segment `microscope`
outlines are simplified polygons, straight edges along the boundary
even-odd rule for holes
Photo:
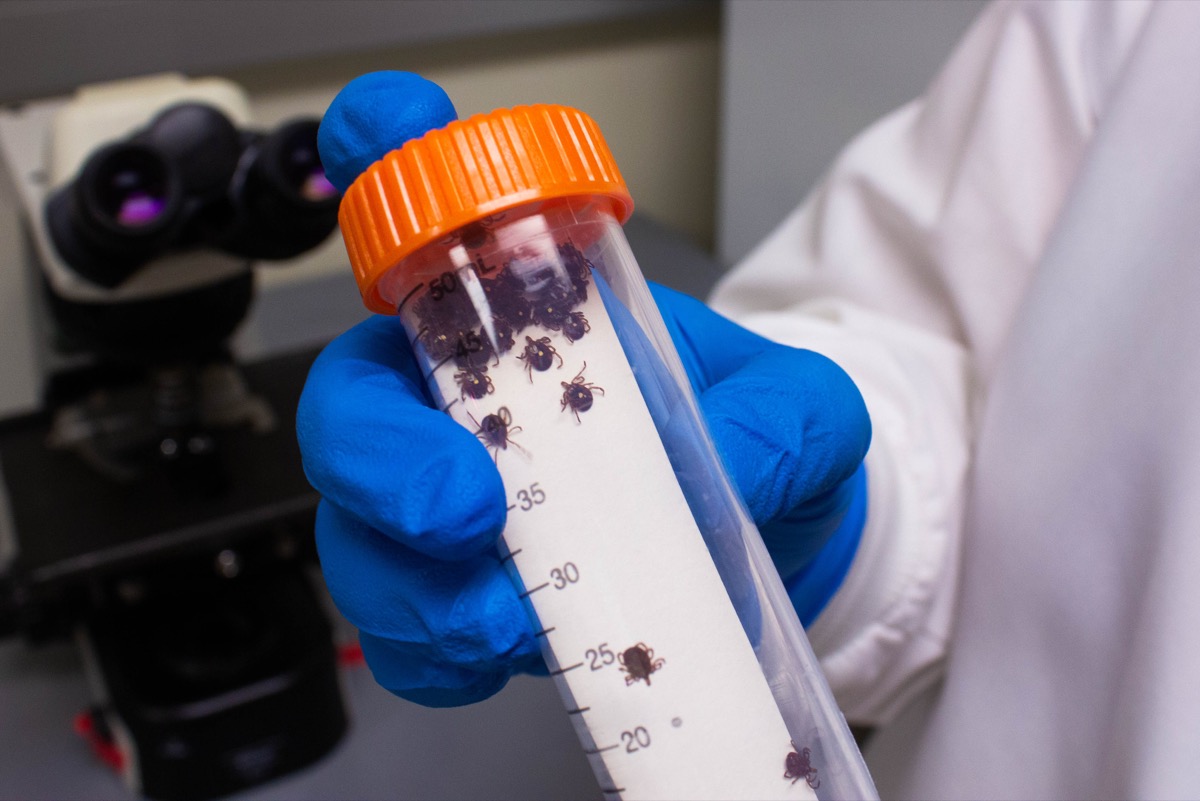
[[[74,96],[0,111],[0,153],[23,212],[23,250],[36,295],[42,404],[37,412],[0,421],[0,488],[9,536],[0,546],[0,632],[36,642],[73,636],[80,645],[95,703],[76,723],[136,793],[159,799],[201,799],[225,795],[313,763],[337,744],[346,727],[332,631],[323,599],[312,584],[312,519],[318,498],[304,479],[292,421],[311,352],[239,364],[229,341],[253,304],[256,270],[298,256],[322,243],[335,228],[339,193],[325,178],[315,145],[318,119],[297,119],[264,131],[254,126],[244,90],[229,81],[167,75],[81,88]]]

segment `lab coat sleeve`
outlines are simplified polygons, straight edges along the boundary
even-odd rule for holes
[[[1106,3],[1002,3],[987,7],[923,97],[879,121],[850,144],[809,199],[719,285],[711,300],[714,307],[764,336],[831,356],[854,378],[865,397],[875,432],[868,457],[869,509],[862,544],[844,584],[809,630],[810,639],[846,716],[854,723],[883,724],[937,679],[951,636],[968,467],[976,418],[986,410],[989,380],[1017,308],[1124,59],[1141,28],[1149,3],[1139,1]]]

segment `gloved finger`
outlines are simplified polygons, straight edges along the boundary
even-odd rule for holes
[[[720,453],[756,521],[765,523],[783,516],[798,506],[834,489],[851,476],[862,462],[870,443],[870,425],[865,405],[853,382],[830,360],[812,352],[779,346],[760,353],[742,367],[702,393],[700,403]]]
[[[360,630],[365,654],[381,684],[408,697],[426,691],[442,703],[468,703],[503,686],[504,678],[539,661],[539,643],[516,588],[494,552],[452,562],[432,558],[399,544],[328,501],[320,503],[317,516],[316,542],[327,586],[341,613]]]
[[[397,318],[376,317],[359,324],[330,344],[311,367],[297,413],[297,431],[307,478],[322,496],[350,515],[416,551],[442,559],[459,559],[481,553],[494,544],[504,525],[506,514],[503,485],[492,459],[477,437],[432,407],[414,357]]]
[[[452,103],[441,87],[413,73],[394,71],[380,71],[359,76],[346,85],[338,94],[324,115],[318,133],[318,147],[328,180],[343,191],[371,164],[393,149],[401,147],[407,140],[423,135],[430,130],[443,127],[458,117]]]
[[[695,392],[699,395],[737,370],[761,352],[779,345],[746,329],[712,310],[704,303],[680,292],[655,283],[650,283],[649,287]]]
[[[864,458],[870,442],[871,427],[865,404],[853,381],[835,363],[819,354],[778,344],[746,330],[686,295],[655,285],[652,291],[698,395],[712,436],[755,521],[762,526],[835,489],[854,474]]]
[[[379,685],[401,698],[428,707],[451,707],[472,704],[489,698],[505,686],[512,674],[509,670],[481,671],[453,666],[415,652],[404,643],[399,643],[365,632],[360,632],[359,639],[363,654],[375,680]]]
[[[868,493],[865,465],[860,465],[851,478],[760,529],[764,543],[788,590],[789,596],[802,623],[806,626],[813,622],[840,586],[854,561],[866,517]]]
[[[533,673],[545,675],[547,670],[540,654],[534,654],[515,660],[510,669],[479,670],[451,665],[443,661],[432,659],[408,648],[406,644],[390,640],[361,631],[359,637],[365,658],[377,683],[401,698],[428,707],[444,707],[463,706],[485,700],[501,690],[515,673]]]

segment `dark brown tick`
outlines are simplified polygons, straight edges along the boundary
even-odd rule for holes
[[[494,384],[484,369],[480,369],[473,367],[468,367],[455,374],[454,378],[460,387],[462,398],[470,397],[474,399],[479,399],[494,391]]]
[[[802,778],[806,780],[809,787],[815,790],[820,787],[820,781],[817,777],[817,769],[811,766],[811,752],[810,748],[797,749],[793,741],[792,750],[785,758],[785,773],[783,778],[792,780],[792,785]]]
[[[512,435],[523,430],[520,426],[513,426],[511,413],[507,407],[500,407],[496,413],[486,415],[481,422],[475,421],[473,415],[471,419],[478,427],[475,434],[493,454],[494,460],[498,462],[498,454],[500,450],[506,450],[510,445],[515,448],[525,453],[525,449],[511,440]]]
[[[621,670],[626,673],[625,682],[627,686],[644,679],[648,687],[651,683],[650,675],[661,668],[665,663],[665,659],[661,658],[655,659],[653,649],[640,642],[628,648],[618,655]]]
[[[605,395],[603,387],[587,382],[584,378],[583,374],[586,369],[586,361],[580,371],[571,382],[560,382],[564,390],[561,402],[562,410],[571,409],[578,423],[580,421],[579,414],[587,411],[592,407],[594,399],[594,391]]]
[[[560,330],[569,313],[567,306],[570,301],[559,292],[551,292],[534,304],[532,308],[532,319],[538,325],[554,331]]]
[[[457,238],[468,248],[473,250],[482,248],[493,238],[495,224],[503,219],[503,215],[486,216],[479,220],[464,226],[457,231]]]
[[[573,342],[583,337],[585,333],[590,331],[590,325],[583,313],[579,311],[573,311],[566,315],[562,322],[561,328],[564,335],[569,342]]]
[[[560,368],[562,367],[563,359],[552,345],[549,337],[542,337],[536,340],[526,335],[526,344],[522,355],[516,357],[526,362],[526,370],[531,384],[533,369],[543,373],[552,366],[554,358],[558,358]]]

